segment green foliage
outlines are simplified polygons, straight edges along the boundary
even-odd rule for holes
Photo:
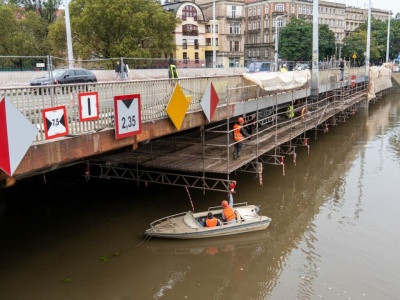
[[[370,61],[386,61],[387,41],[388,21],[384,21],[373,19],[371,22],[370,56]],[[357,58],[351,62],[361,65],[365,60],[365,55],[367,40],[367,29],[368,23],[366,22],[359,27],[359,28],[343,39],[344,46],[343,47],[343,52],[344,57],[351,57],[355,52]],[[392,19],[390,29],[389,58],[394,59],[400,50],[400,21]]]
[[[163,54],[171,52],[175,46],[173,35],[176,25],[176,17],[171,13],[164,11],[160,5],[152,1],[144,0],[116,0],[111,2],[107,0],[76,0],[70,4],[70,11],[72,32],[74,44],[74,50],[80,57],[84,58],[139,57],[162,57]]]
[[[27,12],[32,11],[36,13],[44,20],[48,23],[53,23],[56,19],[56,13],[62,1],[60,0],[9,0],[10,3],[22,8]]]
[[[286,60],[303,61],[307,61],[312,60],[312,46],[313,24],[308,20],[301,18],[293,18],[287,25],[286,27],[280,30],[279,45],[279,51],[281,58]],[[335,38],[333,33],[326,24],[319,26],[319,57],[332,56],[335,52]]]

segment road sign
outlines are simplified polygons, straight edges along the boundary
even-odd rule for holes
[[[358,58],[357,57],[356,53],[353,53],[352,58],[354,59]]]
[[[58,137],[64,136],[68,134],[68,123],[66,113],[66,106],[59,106],[57,107],[53,107],[42,110],[42,116],[44,123],[45,135],[46,139],[52,139]]]
[[[98,92],[89,92],[87,93],[79,93],[78,96],[79,107],[80,121],[84,122],[85,121],[95,120],[99,119],[99,111]]]
[[[219,98],[212,83],[210,81],[204,93],[201,101],[200,104],[209,122],[211,122],[211,120],[219,102]]]
[[[130,95],[122,95],[114,97],[115,126],[116,139],[118,139],[140,134],[142,129],[141,117],[140,94],[134,94]]]
[[[16,108],[12,104],[7,98],[0,99],[0,169],[1,169],[10,176],[12,176],[35,138],[38,132],[37,128]]]

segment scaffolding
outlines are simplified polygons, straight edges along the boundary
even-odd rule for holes
[[[259,109],[259,105],[264,98],[258,98],[247,101],[256,101],[256,109],[239,115],[234,115],[233,111],[237,100],[231,102],[229,94],[237,94],[250,86],[227,88],[225,104],[221,109],[226,109],[226,120],[208,124],[195,129],[186,131],[140,144],[137,150],[104,157],[96,161],[90,161],[88,167],[99,171],[91,173],[90,177],[127,179],[147,184],[152,183],[182,186],[199,189],[216,191],[229,193],[229,185],[232,180],[231,175],[236,172],[246,172],[255,173],[262,185],[262,170],[267,165],[280,166],[285,176],[285,158],[289,156],[296,165],[296,147],[306,147],[309,153],[309,139],[307,132],[314,130],[315,140],[320,132],[327,133],[330,127],[345,121],[361,107],[368,105],[367,94],[368,82],[364,81],[353,85],[348,82],[335,82],[333,87],[320,94],[316,100],[307,96],[298,98],[292,90],[290,100],[284,103],[279,103],[278,98],[281,93],[270,94],[270,99],[275,99],[275,104],[269,107]],[[253,134],[244,138],[240,159],[234,160],[232,155],[235,142],[233,138],[233,124],[240,115],[246,121],[244,127]],[[293,109],[294,117],[287,117],[287,110],[290,105]]]

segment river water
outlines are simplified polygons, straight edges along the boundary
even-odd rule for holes
[[[158,185],[138,186],[134,181],[92,180],[86,183],[80,166],[59,172],[54,172],[19,182],[12,188],[0,190],[0,299],[10,300],[77,299],[266,299],[399,299],[400,263],[400,135],[400,95],[388,95],[378,102],[360,110],[345,122],[329,128],[329,132],[309,132],[309,153],[306,147],[297,147],[296,165],[290,156],[285,160],[285,176],[281,166],[264,166],[262,182],[251,173],[231,174],[238,182],[235,201],[260,205],[260,213],[273,219],[266,231],[200,241],[144,240],[143,233],[151,221],[167,215],[189,210],[192,206],[185,188]],[[190,195],[196,212],[220,203],[225,194],[191,190]]]

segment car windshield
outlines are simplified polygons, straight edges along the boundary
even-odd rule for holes
[[[57,70],[53,70],[52,73],[53,78],[62,76],[65,72],[67,70],[63,69],[55,69]],[[48,72],[47,74],[42,77],[45,78],[50,78],[49,75],[50,75]]]

